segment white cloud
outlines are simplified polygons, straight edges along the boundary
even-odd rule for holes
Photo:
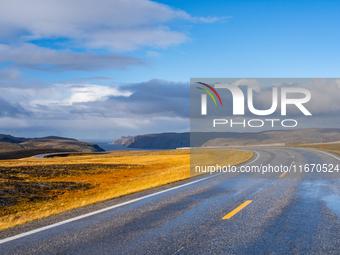
[[[318,78],[307,82],[306,80],[298,78],[289,83],[282,82],[272,83],[273,87],[281,88],[279,87],[290,87],[288,86],[305,88],[311,92],[311,99],[309,102],[305,103],[305,107],[312,113],[313,117],[312,122],[315,116],[327,117],[334,116],[330,118],[337,118],[340,113],[340,91],[339,80],[331,79],[326,79]],[[259,94],[254,96],[254,100],[256,104],[261,105],[263,109],[267,109],[271,106],[272,102],[272,87],[261,87]],[[291,114],[295,114],[300,115],[301,111],[297,107],[293,106],[288,106],[289,111]],[[296,97],[304,95],[297,93]],[[280,100],[280,89],[278,95]],[[280,104],[278,104],[278,109],[280,109]],[[254,86],[257,83],[253,83]]]
[[[158,58],[162,56],[162,55],[154,51],[152,51],[148,50],[147,52],[147,56],[151,57],[155,57]]]
[[[43,106],[59,109],[64,106],[71,106],[77,103],[87,103],[87,102],[104,100],[108,98],[113,96],[115,97],[120,96],[127,97],[131,95],[132,93],[128,91],[121,91],[115,87],[109,86],[86,84],[56,84],[45,89],[41,90],[37,93],[33,95],[34,91],[30,91],[30,99],[25,103],[23,102],[27,108],[35,109],[40,108]],[[19,90],[23,92],[23,88]]]
[[[107,86],[93,85],[84,85],[80,87],[72,87],[71,90],[72,95],[69,101],[70,104],[77,103],[88,102],[93,101],[102,100],[110,96],[124,96],[126,97],[131,95],[133,93],[129,92],[122,92],[117,89],[114,87]]]
[[[189,126],[189,87],[187,83],[178,83],[159,80],[152,80],[148,82],[117,86],[108,86],[93,84],[58,84],[41,86],[36,84],[25,83],[21,86],[0,86],[0,95],[6,95],[6,101],[0,99],[1,110],[0,111],[0,133],[9,133],[17,135],[32,136],[40,136],[53,134],[57,135],[72,136],[78,138],[104,137],[104,136],[117,138],[122,135],[183,130]]]
[[[340,88],[340,79],[338,79],[335,81],[339,88]]]
[[[1,28],[0,33],[0,39],[12,41],[19,38],[23,41],[46,38],[67,38],[79,45],[91,48],[106,48],[116,51],[134,50],[141,46],[146,46],[167,47],[171,45],[183,43],[189,38],[183,33],[171,30],[166,24],[176,20],[184,20],[190,22],[197,22],[212,23],[229,17],[192,17],[183,10],[175,9],[167,5],[147,0],[51,0],[47,1],[41,0],[1,0],[0,17]]]
[[[2,69],[4,70],[0,70],[0,79],[11,80],[19,80],[21,74],[20,73],[18,70],[8,69]]]
[[[146,65],[146,62],[142,59],[130,56],[127,56],[119,54],[105,54],[83,53],[78,53],[67,50],[57,50],[40,47],[36,45],[28,43],[24,43],[19,46],[13,46],[0,44],[0,61],[7,62],[13,62],[15,67],[24,68],[42,71],[58,72],[67,70],[68,71],[92,71],[106,69],[116,69],[120,70],[125,69],[129,66],[142,65]]]
[[[163,48],[184,43],[189,39],[186,34],[171,28],[172,22],[179,20],[187,22],[197,22],[212,23],[225,18],[210,17],[208,18],[191,16],[183,10],[175,9],[167,5],[147,0],[51,0],[47,1],[41,0],[2,0],[0,7],[0,43],[0,62],[11,62],[13,67],[53,72],[70,71],[90,71],[114,69],[120,70],[130,66],[143,65],[147,64],[145,60],[135,57],[119,54],[123,52],[136,50],[144,47]],[[147,57],[158,57],[161,55],[153,51],[148,51]],[[102,52],[99,55],[93,52]]]
[[[162,24],[177,19],[191,20],[190,15],[181,10],[176,10],[166,5],[146,0],[99,0],[95,1],[73,0],[51,0],[47,1],[41,0],[4,0],[1,1],[0,16],[0,22],[5,29],[0,29],[0,38],[9,38],[11,34],[16,37],[19,34],[24,41],[35,39],[48,38],[68,38],[89,47],[94,48],[106,47],[115,50],[132,50],[141,45],[150,45],[164,47],[174,44],[182,43],[188,38],[183,34],[172,30]]]
[[[213,23],[215,22],[224,20],[229,18],[231,17],[227,16],[225,17],[195,17],[193,18],[194,20],[199,21],[205,23]]]
[[[259,92],[261,90],[259,82],[255,79],[240,79],[238,80],[234,83],[232,84],[235,86],[245,85],[251,88],[257,92]]]
[[[80,137],[102,137],[107,136],[116,137],[133,134],[184,130],[189,126],[190,107],[189,88],[188,83],[180,83],[158,80],[152,80],[147,82],[116,86],[108,86],[83,83],[76,83],[47,85],[25,84],[21,86],[0,86],[0,95],[6,95],[6,100],[0,100],[0,134],[5,132],[13,134],[16,129],[22,128],[22,132],[26,132],[33,135],[40,136],[53,134]],[[312,94],[312,98],[305,106],[313,115],[304,117],[299,109],[293,106],[288,109],[289,115],[297,119],[302,128],[303,123],[309,123],[310,127],[337,127],[340,114],[340,95],[339,80],[332,80],[318,79],[306,81],[297,79],[295,83],[288,84],[283,82],[275,84],[280,91],[280,87],[295,86],[307,88]],[[271,106],[272,86],[262,86],[259,94],[254,93],[254,102],[257,109],[267,109]],[[263,85],[261,81],[248,79],[236,81],[233,85],[241,85],[246,84],[256,87],[259,83]],[[222,102],[232,102],[231,94],[227,94],[222,98]],[[226,117],[229,112],[224,112]],[[99,134],[93,135],[96,131]]]

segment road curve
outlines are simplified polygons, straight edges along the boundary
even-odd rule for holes
[[[105,151],[103,152],[58,152],[50,153],[38,154],[31,157],[34,158],[41,158],[39,159],[45,158],[49,156],[67,156],[71,154],[79,155],[86,154],[106,154],[110,152]]]
[[[206,175],[179,182],[68,212],[6,230],[0,232],[0,254],[264,254],[287,254],[291,253],[312,254],[339,254],[340,248],[340,181],[338,172],[326,173],[308,170],[310,172],[277,172],[267,173],[241,172]],[[333,166],[340,165],[340,158],[332,154],[313,150],[293,148],[255,148],[260,157],[252,159],[248,166],[263,166],[269,164],[273,166],[301,166],[310,168],[311,164]]]

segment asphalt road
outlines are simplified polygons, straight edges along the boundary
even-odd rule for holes
[[[265,173],[231,173],[207,175],[198,177],[94,205],[30,223],[0,232],[0,254],[291,254],[340,254],[340,181],[339,174],[333,169],[333,173],[312,172]],[[263,165],[284,166],[312,164],[327,164],[327,168],[340,164],[340,158],[314,150],[290,148],[255,148],[259,155],[255,154],[250,165],[257,166]],[[92,215],[75,220],[74,217],[94,212]],[[56,223],[56,226],[43,230],[39,228]],[[70,222],[58,225],[58,222],[70,219]],[[36,233],[27,232],[38,229]],[[24,233],[22,237],[16,235]]]
[[[68,156],[70,154],[82,155],[83,154],[106,154],[109,152],[105,151],[103,152],[60,152],[48,153],[40,154],[32,156],[34,158],[39,158],[41,159],[46,157],[47,156]]]

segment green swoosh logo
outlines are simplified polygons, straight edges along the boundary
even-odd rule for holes
[[[217,107],[216,99],[215,101],[215,99],[211,93],[207,90],[199,87],[197,87],[197,88],[202,90],[206,92],[206,93],[210,95],[214,102]]]

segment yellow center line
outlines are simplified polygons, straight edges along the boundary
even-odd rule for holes
[[[294,158],[295,158],[295,156],[291,156]]]
[[[245,202],[241,205],[226,215],[221,219],[229,219],[240,211],[245,207],[253,201],[251,200],[249,200]]]
[[[283,177],[287,172],[283,172],[279,177]]]
[[[283,172],[279,177],[283,177],[287,172]],[[294,161],[293,160],[291,164],[294,164],[296,162]]]

